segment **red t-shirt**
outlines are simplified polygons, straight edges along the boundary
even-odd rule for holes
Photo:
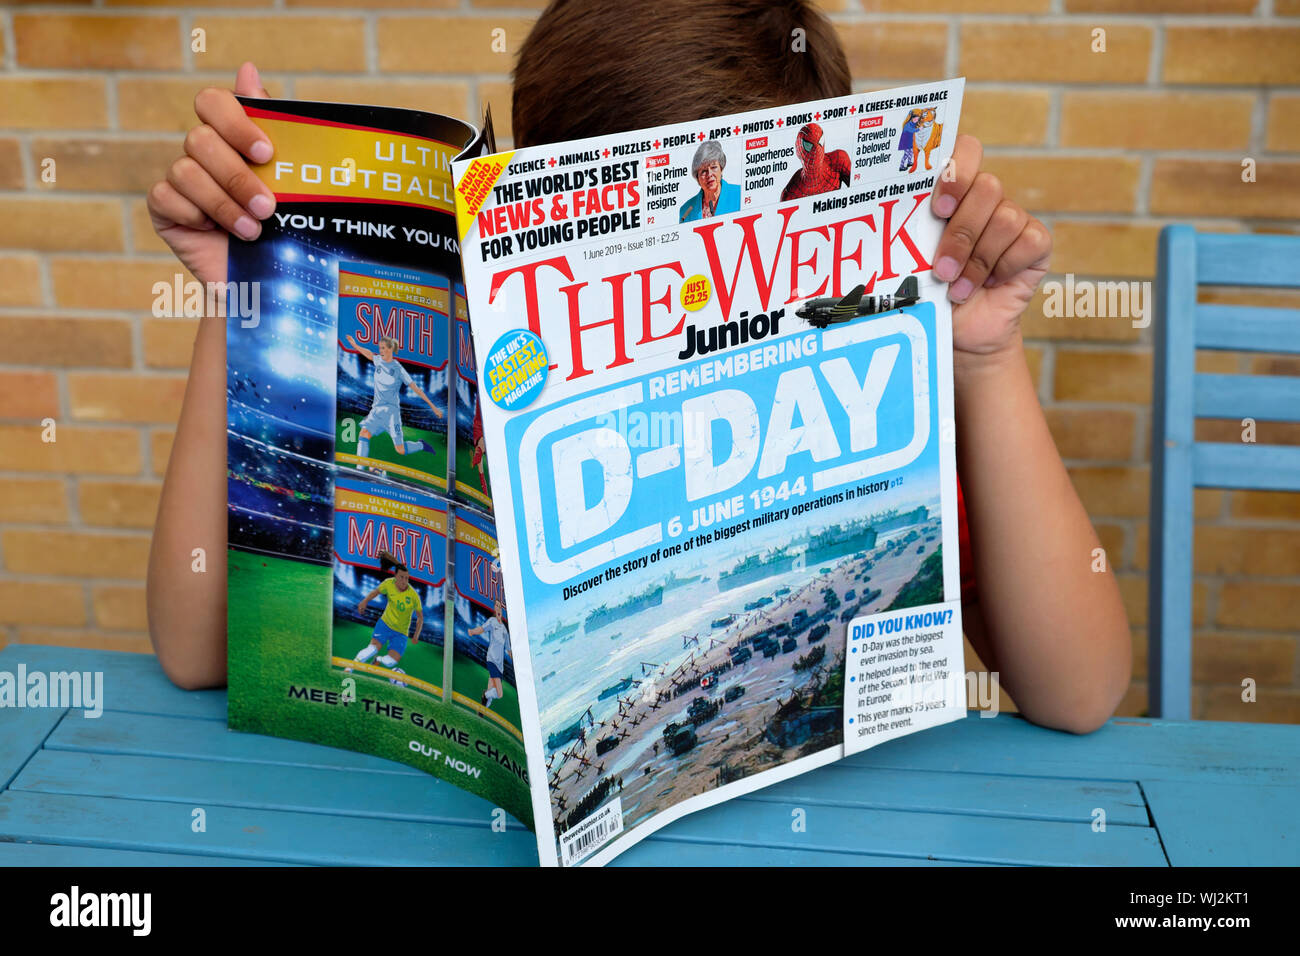
[[[967,514],[959,477],[957,483],[957,507],[961,596],[964,602],[976,599],[976,590],[973,572],[973,563]]]

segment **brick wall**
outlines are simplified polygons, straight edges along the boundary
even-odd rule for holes
[[[510,53],[492,53],[489,31],[501,27],[513,52],[541,4],[535,0],[405,0],[350,6],[334,0],[237,0],[228,4],[100,1],[9,5],[0,16],[0,642],[38,642],[148,652],[143,582],[157,497],[185,384],[194,323],[150,317],[151,285],[179,268],[149,227],[142,194],[178,152],[197,88],[227,83],[243,58],[257,61],[273,95],[424,107],[472,116],[488,101],[508,138]],[[1016,198],[1053,226],[1057,250],[1052,271],[1088,279],[1148,280],[1154,275],[1156,232],[1170,220],[1226,231],[1295,231],[1300,214],[1300,0],[828,0],[861,90],[960,74],[970,79],[963,129],[984,139],[988,163]],[[1046,317],[1039,299],[1024,317],[1030,360],[1052,430],[1121,581],[1134,631],[1136,680],[1122,710],[1135,715],[1145,708],[1146,563],[1151,331],[1119,319]],[[1194,714],[1203,718],[1300,722],[1297,644],[1300,614],[1300,496],[1209,491],[1197,495]],[[1204,355],[1204,368],[1300,375],[1294,358]],[[1300,443],[1298,427],[1260,424],[1260,442]],[[1240,440],[1240,422],[1204,422],[1202,438]],[[1241,703],[1241,681],[1249,676],[1258,684],[1258,703]],[[39,421],[57,421],[57,442],[41,442]],[[206,53],[191,52],[191,30],[206,31]],[[1241,183],[1241,163],[1256,160],[1257,182]],[[40,181],[44,160],[55,160],[56,183]],[[1096,29],[1105,30],[1106,52],[1092,52]]]

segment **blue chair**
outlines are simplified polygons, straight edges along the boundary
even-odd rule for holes
[[[1197,304],[1199,286],[1300,288],[1300,236],[1201,234],[1188,225],[1163,228],[1159,242],[1152,420],[1152,478],[1150,516],[1149,637],[1149,707],[1152,717],[1181,720],[1190,719],[1192,604],[1193,489],[1198,487],[1300,491],[1300,447],[1194,441],[1195,418],[1252,419],[1256,421],[1300,421],[1300,378],[1257,375],[1196,374],[1196,349],[1300,354],[1300,309]]]

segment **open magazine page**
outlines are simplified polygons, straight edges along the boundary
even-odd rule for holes
[[[277,208],[257,242],[230,241],[229,276],[234,288],[255,290],[258,311],[241,310],[228,324],[229,716],[231,728],[331,744],[405,762],[478,794],[530,825],[532,812],[520,730],[482,702],[492,678],[477,639],[457,647],[452,599],[454,518],[448,496],[457,439],[452,374],[453,316],[465,320],[450,171],[455,155],[485,153],[490,135],[447,117],[398,109],[244,98],[244,108],[275,145],[275,156],[256,171],[277,195]]]
[[[944,288],[928,271],[943,224],[930,213],[929,198],[956,136],[963,81],[954,80],[488,156],[455,163],[457,205],[504,581],[542,862],[599,864],[683,814],[830,762],[846,751],[961,717],[966,699],[943,691],[949,667],[962,670],[951,371],[951,315]]]

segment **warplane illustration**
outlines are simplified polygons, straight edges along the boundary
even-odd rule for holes
[[[919,284],[916,276],[908,276],[892,295],[865,295],[865,285],[860,284],[841,299],[822,297],[808,300],[795,311],[797,316],[816,328],[825,328],[832,324],[847,322],[862,316],[876,315],[916,304],[920,301]]]

